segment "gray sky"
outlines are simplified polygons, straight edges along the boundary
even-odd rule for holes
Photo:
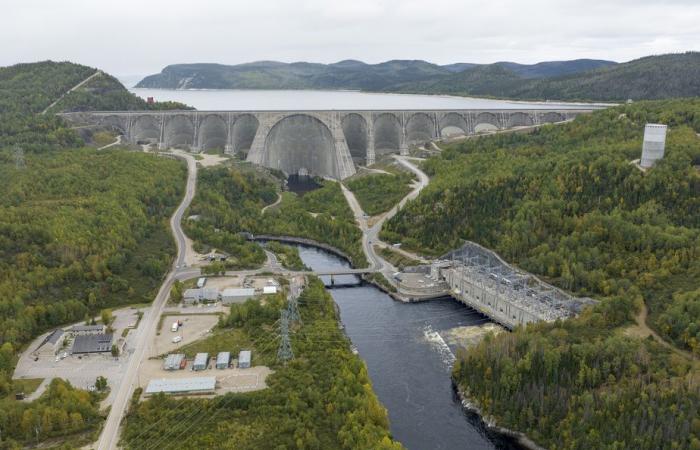
[[[485,63],[506,60],[524,63],[575,58],[595,58],[625,61],[646,55],[700,49],[700,0],[479,0],[62,0],[2,0],[0,19],[0,66],[47,59],[68,60],[101,68],[116,75],[146,74],[159,72],[165,65],[184,62],[215,62],[229,64],[261,60],[332,62],[351,58],[373,63],[394,59],[422,59],[441,64],[456,62],[474,62]]]

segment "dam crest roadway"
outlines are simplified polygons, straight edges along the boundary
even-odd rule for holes
[[[159,148],[178,148],[194,152],[223,147],[226,153],[240,155],[249,162],[282,171],[288,175],[305,174],[341,180],[354,175],[356,165],[372,165],[378,157],[387,154],[407,155],[410,145],[457,136],[568,121],[581,114],[597,110],[597,105],[579,108],[526,109],[400,110],[254,111],[199,111],[195,110],[74,112],[60,114],[66,119],[77,125],[89,125],[110,128],[122,134],[127,142],[134,144],[157,144]]]

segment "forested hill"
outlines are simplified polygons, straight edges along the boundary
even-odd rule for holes
[[[489,66],[477,66],[446,77],[432,79],[390,88],[394,91],[424,93],[482,96],[521,99],[616,101],[671,98],[700,96],[700,52],[689,52],[682,54],[672,54],[647,57],[621,64],[559,76],[545,78],[524,76],[523,71],[508,64],[497,64]]]
[[[105,73],[101,73],[79,88],[63,97],[70,89],[97,72],[97,69],[68,62],[43,61],[0,68],[0,149],[17,145],[28,151],[43,151],[81,145],[81,139],[58,117],[53,113],[64,111],[162,109],[188,109],[187,105],[171,102],[149,104],[131,93],[115,78]],[[59,99],[61,100],[45,114],[39,114]]]
[[[149,76],[138,83],[136,87],[153,88],[186,89],[351,89],[371,91],[390,90],[397,90],[404,84],[424,81],[431,82],[445,78],[450,80],[450,75],[477,67],[490,67],[477,64],[460,63],[441,66],[420,60],[394,60],[376,64],[369,64],[353,60],[347,60],[332,64],[298,62],[289,64],[271,61],[264,61],[230,66],[217,64],[177,64],[165,67],[161,73]],[[614,65],[614,62],[598,60],[550,61],[529,65],[506,62],[495,64],[506,67],[519,78],[525,79],[558,76]]]
[[[503,426],[525,432],[539,444],[551,449],[600,448],[668,449],[700,447],[700,393],[698,384],[700,347],[700,142],[700,99],[640,102],[580,116],[572,123],[544,127],[530,134],[509,134],[468,140],[448,147],[440,156],[426,161],[423,167],[432,178],[430,185],[386,224],[381,237],[391,242],[402,242],[406,248],[439,254],[468,238],[499,252],[505,259],[569,291],[600,300],[600,304],[577,318],[560,323],[535,325],[487,340],[461,357],[455,368],[455,380],[485,412]],[[644,123],[663,122],[670,126],[665,158],[645,174],[628,162],[640,156]],[[643,337],[650,334],[646,325],[657,331],[667,345]]]

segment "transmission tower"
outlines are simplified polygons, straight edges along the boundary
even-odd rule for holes
[[[15,147],[13,150],[15,165],[16,169],[21,170],[19,169],[23,169],[27,166],[26,165],[23,147]]]
[[[301,318],[298,306],[298,301],[297,297],[293,296],[288,299],[288,309],[287,307],[289,322],[294,322],[301,323]]]
[[[288,310],[280,310],[281,314],[280,327],[280,338],[281,336],[280,344],[278,350],[277,359],[285,364],[288,361],[294,358],[293,352],[291,347],[291,343],[289,333],[289,314]]]

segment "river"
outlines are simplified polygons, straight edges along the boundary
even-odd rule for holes
[[[388,411],[392,435],[409,450],[440,449],[496,449],[506,445],[490,440],[476,422],[468,419],[454,395],[450,379],[450,373],[456,348],[446,342],[444,336],[457,327],[478,326],[489,321],[483,315],[451,299],[437,300],[420,303],[399,303],[373,286],[364,285],[356,287],[333,289],[329,291],[340,308],[341,318],[348,335],[366,363],[376,394]],[[347,262],[322,250],[299,246],[300,255],[305,264],[315,270],[325,270],[350,266]],[[337,284],[351,282],[356,278],[352,275],[334,277]]]
[[[349,91],[293,90],[185,90],[130,88],[131,92],[145,99],[152,97],[157,101],[178,101],[194,107],[199,110],[253,110],[258,111],[277,110],[281,111],[296,110],[379,110],[444,109],[564,109],[590,107],[590,104],[534,102],[522,102],[452,96],[376,93]]]

